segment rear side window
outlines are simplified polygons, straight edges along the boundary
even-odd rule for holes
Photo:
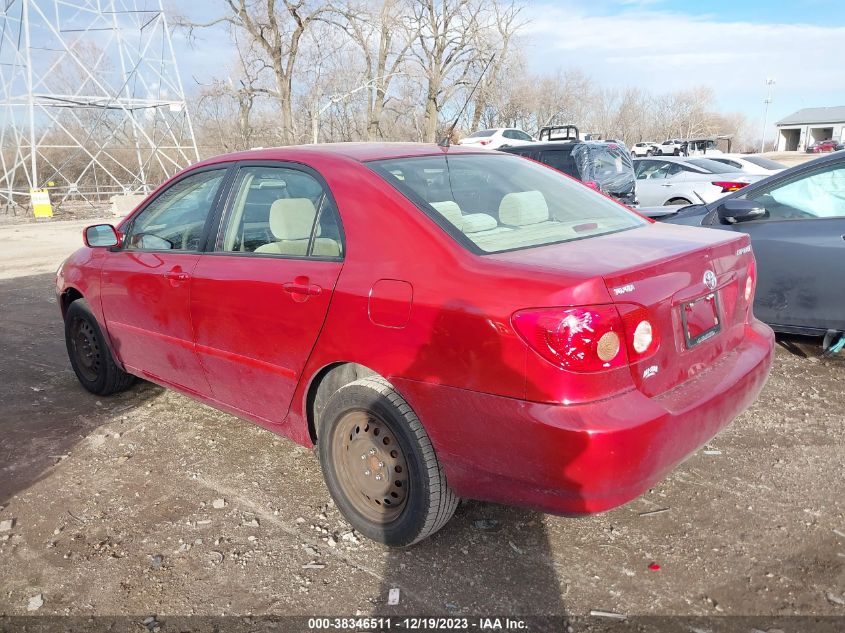
[[[739,168],[729,165],[724,164],[715,160],[700,158],[702,159],[691,159],[687,162],[692,165],[709,173],[733,173],[741,171]]]
[[[577,179],[581,179],[581,175],[574,159],[571,151],[561,151],[551,150],[540,153],[540,161],[552,167]]]
[[[647,222],[620,205],[551,169],[512,155],[502,153],[490,156],[472,155],[436,156],[382,160],[368,163],[372,169],[430,216],[467,248],[477,253],[492,253],[570,241],[643,226]]]
[[[225,252],[296,257],[342,257],[342,244],[337,213],[330,196],[318,180],[306,172],[283,167],[250,166],[239,168],[224,229],[217,250]]]
[[[786,165],[761,156],[747,155],[742,157],[743,159],[762,168],[772,170],[781,170],[786,169]]]

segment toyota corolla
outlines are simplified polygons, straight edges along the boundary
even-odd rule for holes
[[[350,523],[364,535],[396,547],[413,544],[443,527],[462,498],[489,500],[570,516],[607,510],[635,498],[708,440],[753,402],[768,376],[773,346],[772,331],[752,316],[755,266],[748,235],[653,223],[549,167],[512,155],[418,144],[344,144],[260,150],[217,157],[192,166],[165,183],[117,226],[97,225],[84,230],[85,246],[68,258],[58,272],[57,286],[71,364],[84,388],[103,396],[128,388],[136,377],[153,381],[316,448],[329,491]]]

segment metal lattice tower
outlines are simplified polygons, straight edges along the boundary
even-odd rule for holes
[[[58,202],[70,197],[97,200],[118,193],[146,193],[165,178],[199,158],[170,35],[161,0],[0,0],[4,5],[0,35],[0,204],[27,204],[30,188],[47,188]]]

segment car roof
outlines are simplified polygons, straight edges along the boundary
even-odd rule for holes
[[[433,143],[383,143],[349,142],[263,148],[214,156],[199,163],[196,166],[248,160],[260,160],[305,161],[309,159],[331,157],[351,159],[360,162],[382,159],[463,154],[490,154],[490,150],[480,150],[453,144],[446,148]]]

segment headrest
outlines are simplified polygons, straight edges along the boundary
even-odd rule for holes
[[[543,195],[540,191],[533,190],[506,194],[501,201],[499,208],[499,219],[502,224],[514,225],[519,226],[539,223],[549,219],[549,212],[548,205]]]
[[[455,225],[460,227],[462,220],[462,213],[458,204],[453,201],[443,201],[439,202],[433,202],[429,204],[448,220]]]
[[[277,200],[271,205],[269,219],[270,228],[275,238],[279,240],[288,240],[309,239],[311,234],[316,215],[316,209],[312,201],[308,198],[283,198]]]

